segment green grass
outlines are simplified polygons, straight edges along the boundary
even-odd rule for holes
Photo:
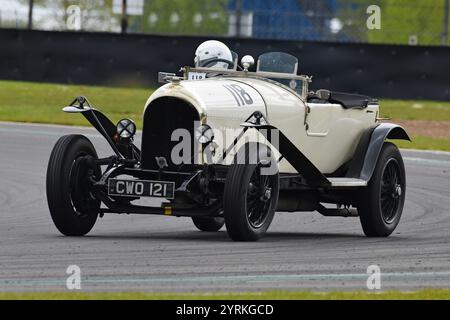
[[[90,125],[81,115],[63,113],[61,109],[73,100],[77,96],[82,95],[87,96],[94,106],[103,111],[114,123],[126,116],[136,121],[138,128],[142,128],[142,114],[145,102],[153,91],[153,89],[132,88],[115,88],[92,86],[69,85],[6,81],[0,81],[0,120],[7,121],[60,124],[65,125]],[[381,99],[381,116],[405,120],[429,120],[450,121],[450,102],[418,101]],[[450,151],[450,139],[416,136],[412,143],[400,142],[400,146],[404,148],[429,149]]]
[[[11,299],[45,299],[68,300],[66,299],[85,300],[106,300],[110,299],[131,300],[233,300],[353,300],[357,299],[366,300],[429,300],[433,299],[450,300],[450,289],[427,289],[422,291],[408,292],[391,291],[385,292],[331,292],[327,293],[307,292],[297,292],[281,291],[254,293],[206,293],[202,294],[156,293],[70,293],[66,292],[60,293],[0,293],[0,300]]]
[[[49,84],[9,81],[0,81],[0,120],[5,121],[11,121],[35,123],[46,123],[68,125],[89,125],[83,116],[74,114],[67,114],[61,111],[62,107],[66,106],[76,97],[80,95],[86,96],[94,106],[109,116],[114,123],[122,118],[127,117],[134,119],[140,128],[143,110],[146,101],[154,89],[126,88],[114,88],[91,86]]]
[[[401,140],[396,140],[393,142],[401,148],[408,149],[434,150],[450,151],[450,139],[430,137],[426,136],[412,136],[412,142],[405,141]]]
[[[410,120],[420,120],[443,121],[450,121],[450,102],[438,102],[422,100],[421,101],[405,100],[397,100],[381,99],[380,101],[381,117],[388,117],[393,119]]]

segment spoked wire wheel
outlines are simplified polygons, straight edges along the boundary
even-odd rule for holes
[[[400,205],[403,188],[401,184],[400,177],[400,168],[398,163],[395,158],[391,158],[386,164],[383,174],[380,191],[380,204],[383,218],[386,223],[390,224],[394,221],[398,211]]]
[[[262,227],[269,214],[270,214],[272,201],[272,193],[277,183],[277,177],[273,175],[266,175],[262,174],[262,165],[260,162],[255,169],[250,179],[247,191],[247,195],[246,208],[248,221],[253,228],[257,229]]]
[[[362,227],[365,234],[370,237],[387,237],[394,231],[398,224],[402,215],[405,198],[406,185],[405,170],[402,157],[397,147],[393,144],[389,142],[385,142],[383,146],[371,179],[367,187],[363,190],[359,200],[358,211]]]
[[[276,163],[267,146],[260,144],[255,148],[248,148],[248,144],[243,146],[239,152],[243,149],[247,148],[253,152],[258,152],[256,157],[254,155],[250,158],[258,158],[257,164],[248,163],[235,163],[230,166],[225,185],[223,202],[225,222],[229,236],[234,240],[239,241],[256,241],[264,235],[271,223],[278,203],[279,187],[279,174],[277,169],[269,168],[271,164]],[[269,160],[262,160],[265,154],[269,156]],[[250,156],[247,154],[245,159],[247,162]]]

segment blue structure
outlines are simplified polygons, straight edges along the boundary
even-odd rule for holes
[[[232,12],[239,10],[244,14],[251,12],[253,13],[252,38],[277,39],[308,40],[323,40],[330,37],[330,30],[327,23],[329,19],[337,10],[337,0],[239,0],[230,0],[228,9]]]

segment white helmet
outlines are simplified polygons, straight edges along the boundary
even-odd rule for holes
[[[202,43],[197,49],[195,53],[195,57],[194,61],[196,67],[221,68],[225,68],[225,69],[229,67],[229,63],[223,62],[219,62],[208,64],[208,61],[212,61],[215,59],[220,59],[230,61],[230,63],[233,63],[233,59],[232,54],[229,48],[223,43],[219,41],[214,40],[210,40]]]

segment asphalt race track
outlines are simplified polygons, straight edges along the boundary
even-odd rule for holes
[[[67,267],[74,264],[81,268],[82,291],[248,291],[271,290],[366,290],[367,270],[368,265],[378,265],[381,269],[381,289],[410,290],[429,287],[450,287],[450,153],[403,152],[407,169],[407,199],[403,217],[395,233],[387,239],[371,239],[364,237],[358,218],[325,218],[316,213],[289,213],[277,214],[267,235],[260,242],[246,243],[231,242],[224,230],[217,233],[203,233],[196,230],[190,219],[158,216],[108,215],[99,220],[89,235],[81,238],[62,237],[53,225],[47,207],[45,191],[45,178],[47,162],[52,146],[61,135],[71,133],[83,133],[93,140],[101,156],[110,155],[106,142],[91,129],[0,123],[0,291],[66,291]]]

